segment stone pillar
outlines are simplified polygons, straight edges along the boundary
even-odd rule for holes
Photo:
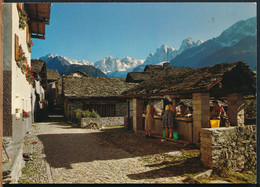
[[[142,121],[143,105],[143,100],[141,99],[134,98],[133,100],[132,98],[133,114],[133,128],[134,132],[137,132],[137,130],[142,129]]]
[[[210,97],[209,98],[209,93],[193,93],[193,101],[192,99],[193,107],[193,142],[195,143],[199,143],[200,139],[200,132],[201,128],[206,128],[210,127],[209,121],[210,119],[210,105],[209,101]]]
[[[232,127],[233,126],[243,126],[244,124],[244,103],[243,96],[241,94],[237,93],[232,93],[234,94],[229,94],[227,99],[228,103],[228,111],[227,113],[229,121]]]

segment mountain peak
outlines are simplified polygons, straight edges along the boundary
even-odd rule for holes
[[[194,43],[194,42],[191,37],[187,37],[189,38],[183,40],[181,46],[181,47],[185,45],[185,46],[188,45],[193,45]]]
[[[214,39],[223,46],[232,46],[242,39],[243,38],[247,36],[252,36],[256,35],[257,26],[256,23],[256,17],[253,17],[245,20],[241,20],[232,25],[227,29],[222,32],[221,35],[216,38]]]
[[[200,45],[206,41],[202,40],[198,40],[196,43],[196,45]]]

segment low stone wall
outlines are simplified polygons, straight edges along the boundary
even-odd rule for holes
[[[213,128],[209,128],[201,129],[200,134],[200,142],[201,160],[204,165],[212,168],[219,165],[225,166],[232,170],[240,170],[247,166],[251,167],[252,165],[255,166],[256,162],[256,125],[248,125],[248,126]]]
[[[124,123],[124,117],[101,117],[97,118],[81,118],[81,127],[85,128],[90,126],[94,125],[100,128],[102,127],[109,126],[118,126],[122,125],[123,127]]]

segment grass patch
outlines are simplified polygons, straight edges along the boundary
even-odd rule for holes
[[[233,183],[256,183],[256,174],[252,171],[234,172],[231,171],[225,168],[220,169],[222,170],[214,170],[212,175],[211,178],[213,180],[224,180]]]

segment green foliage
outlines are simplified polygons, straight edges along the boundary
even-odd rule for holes
[[[81,114],[83,115],[80,117],[85,118],[97,118],[101,116],[96,112],[98,111],[92,110],[93,111],[86,110],[84,112],[83,110]]]
[[[88,110],[84,110],[82,113],[82,117],[85,118],[87,118],[91,116],[91,112]]]
[[[19,10],[19,28],[24,29],[26,26],[28,20],[28,16],[25,10]]]
[[[74,112],[76,119],[81,119],[82,111],[81,109],[77,109],[75,110],[74,111]]]
[[[252,160],[247,164],[251,166],[249,166],[247,171],[239,172],[233,172],[229,169],[230,165],[230,162],[227,160],[217,165],[214,165],[213,172],[211,178],[211,179],[216,180],[223,180],[228,181],[232,183],[252,183],[256,182],[256,176],[255,169],[249,167],[254,165],[253,161],[254,162],[255,161],[253,156],[252,155]],[[250,165],[251,164],[253,165]]]
[[[256,118],[256,99],[245,99],[245,117],[248,118]]]
[[[101,116],[96,112],[98,111],[92,110],[90,117],[95,118],[97,118]]]

